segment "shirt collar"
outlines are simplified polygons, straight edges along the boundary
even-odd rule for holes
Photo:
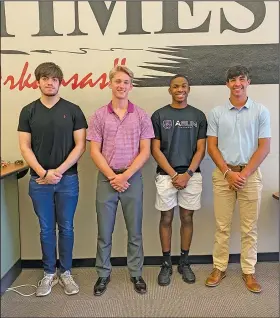
[[[246,102],[242,108],[245,107],[248,109],[249,109],[252,103],[252,100],[248,97]],[[228,101],[228,105],[227,105],[229,110],[233,109],[234,108],[236,107],[232,105],[229,99]]]
[[[129,101],[128,100],[128,105],[127,112],[129,113],[133,113],[134,111],[134,104]],[[108,109],[109,113],[113,113],[114,111],[112,105],[112,101],[110,101],[110,103],[108,105]]]

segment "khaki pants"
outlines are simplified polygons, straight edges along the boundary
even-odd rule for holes
[[[236,191],[229,189],[227,180],[225,180],[221,171],[217,167],[213,172],[212,178],[213,182],[214,206],[216,225],[215,239],[213,253],[213,263],[214,267],[222,271],[226,270],[228,264],[229,254],[229,242],[232,219],[233,212],[238,199],[240,218],[241,240],[241,257],[240,261],[242,270],[244,274],[253,274],[255,271],[255,265],[257,261],[257,224],[260,208],[262,185],[262,177],[259,167],[247,180],[247,182],[243,189]]]

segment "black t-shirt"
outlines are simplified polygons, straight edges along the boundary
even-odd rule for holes
[[[166,105],[153,113],[152,118],[153,127],[154,127],[155,138],[161,141],[161,150],[174,170],[179,173],[183,173],[186,172],[197,149],[197,140],[206,138],[207,122],[205,114],[198,109],[190,105],[182,109],[177,109],[170,106],[172,105]],[[157,172],[159,173],[166,174],[158,165]],[[196,172],[200,171],[199,166]]]
[[[43,105],[39,99],[31,103],[23,108],[20,114],[19,120],[18,131],[31,133],[31,147],[40,165],[45,169],[55,169],[64,162],[75,146],[73,131],[78,130],[83,128],[87,128],[87,123],[84,115],[79,106],[61,98],[53,107],[49,108]],[[73,174],[77,173],[77,162],[64,173],[65,174]],[[37,176],[36,172],[32,169],[30,169],[31,175]]]

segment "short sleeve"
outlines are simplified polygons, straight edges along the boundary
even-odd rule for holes
[[[155,137],[155,139],[157,139],[161,140],[161,134],[160,123],[160,119],[158,111],[154,112],[151,118],[154,131]]]
[[[150,139],[154,138],[154,132],[152,123],[151,119],[147,113],[144,113],[141,120],[141,134],[140,139]]]
[[[84,128],[88,128],[87,122],[83,112],[82,111],[79,106],[75,106],[77,107],[75,112],[74,123],[74,131],[77,130]]]
[[[24,107],[21,111],[19,118],[18,128],[17,130],[21,132],[26,132],[31,133],[31,129],[29,121],[30,117],[30,112],[29,112],[27,107]]]
[[[271,133],[270,118],[270,114],[267,108],[264,107],[261,113],[260,112],[259,123],[259,134],[258,138],[267,138],[271,137]]]
[[[98,115],[96,111],[89,119],[89,127],[88,125],[87,135],[86,139],[89,141],[94,141],[100,143],[102,143],[103,137],[102,135],[101,122],[100,118],[98,118]]]
[[[202,113],[202,117],[199,124],[198,139],[205,139],[207,136],[207,121],[206,117],[204,113]]]
[[[209,114],[208,120],[207,135],[207,136],[211,136],[218,137],[218,124],[216,116],[215,109],[213,109]]]

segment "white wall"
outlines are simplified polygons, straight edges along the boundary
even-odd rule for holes
[[[81,37],[30,37],[38,32],[37,9],[36,3],[26,2],[6,3],[7,31],[17,35],[13,38],[2,38],[2,50],[14,49],[29,52],[29,55],[2,54],[2,85],[8,74],[18,78],[25,62],[29,62],[28,73],[32,73],[40,62],[53,61],[62,67],[67,80],[76,72],[82,77],[92,71],[92,78],[96,79],[104,72],[108,74],[115,58],[126,58],[126,65],[132,69],[137,77],[154,75],[165,76],[173,75],[140,68],[147,62],[162,62],[161,58],[166,56],[148,51],[148,47],[165,47],[171,45],[197,46],[206,45],[278,43],[279,6],[277,2],[266,2],[266,17],[262,24],[254,31],[242,34],[229,31],[220,34],[219,29],[220,25],[219,8],[223,6],[230,22],[241,28],[249,27],[253,21],[253,14],[234,2],[194,2],[195,17],[191,17],[187,4],[180,4],[181,28],[194,27],[202,23],[211,8],[212,18],[209,33],[177,34],[117,35],[125,29],[125,3],[117,3],[105,33],[102,35],[86,2],[80,5],[81,29],[90,35]],[[258,252],[274,252],[279,250],[279,212],[271,193],[279,190],[279,84],[253,85],[249,89],[250,97],[266,105],[271,112],[272,137],[271,152],[262,165],[264,187],[259,226]],[[91,161],[88,148],[79,163],[80,185],[80,197],[75,219],[75,235],[74,258],[95,258],[97,230],[95,207],[95,194],[97,170]],[[6,160],[15,160],[21,157],[18,147],[17,130],[18,117],[22,107],[39,97],[39,91],[25,88],[21,91],[17,88],[12,91],[7,84],[2,86],[1,103],[1,156]],[[204,181],[201,210],[195,213],[194,222],[194,233],[191,253],[197,255],[212,254],[215,225],[213,211],[211,173],[215,165],[207,155],[201,165]],[[154,209],[155,190],[154,179],[156,165],[152,157],[143,169],[144,181],[144,213],[143,232],[145,255],[161,255],[158,227],[160,213]],[[39,227],[28,193],[28,175],[19,181],[20,191],[20,205],[21,245],[22,259],[40,259]],[[61,96],[81,106],[87,118],[98,108],[110,100],[110,92],[109,88],[101,89],[97,86],[73,90],[69,85],[60,89]],[[229,95],[226,85],[210,86],[192,86],[188,102],[208,114],[212,108],[225,102]],[[169,103],[170,97],[166,87],[135,88],[131,92],[130,99],[151,114],[160,107]],[[74,27],[71,17],[73,13],[73,2],[55,2],[55,23],[56,31],[65,34],[72,32]],[[161,29],[161,15],[155,13],[160,11],[160,3],[152,2],[143,4],[143,28],[154,32]],[[119,209],[115,227],[112,256],[126,256],[126,231],[121,211]],[[49,49],[76,51],[81,47],[107,49],[112,47],[135,48],[140,50],[91,51],[83,55],[55,52],[51,54],[34,53],[30,50]],[[239,219],[237,210],[233,219],[230,253],[240,253]],[[172,254],[178,254],[180,249],[179,228],[179,219],[175,217],[173,227]],[[25,20],[23,24],[21,13],[24,9]]]

